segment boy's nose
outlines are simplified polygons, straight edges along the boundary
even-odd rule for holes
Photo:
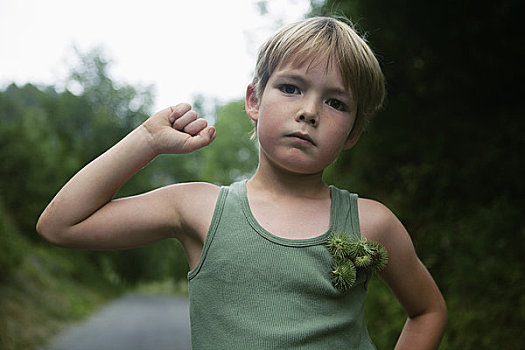
[[[319,118],[317,108],[313,103],[311,103],[306,105],[297,113],[296,117],[296,121],[299,122],[305,122],[313,126],[317,126],[319,122]]]
[[[316,126],[317,124],[318,119],[317,115],[309,115],[305,113],[301,114],[300,114],[298,118],[298,121],[301,121],[306,122],[312,125],[312,126]]]

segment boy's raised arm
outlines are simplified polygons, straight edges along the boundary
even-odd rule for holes
[[[165,153],[177,154],[188,153],[209,144],[215,137],[214,127],[209,127],[204,119],[198,119],[196,114],[188,104],[180,104],[163,110],[155,114],[111,148],[86,166],[67,182],[43,212],[37,223],[37,231],[45,238],[55,244],[74,248],[97,249],[115,249],[139,246],[176,235],[177,229],[183,226],[181,215],[188,190],[178,186],[171,186],[137,196],[116,200],[112,199],[117,190],[133,175],[158,155]]]

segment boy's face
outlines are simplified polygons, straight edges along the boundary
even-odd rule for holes
[[[247,112],[251,119],[257,122],[257,133],[260,146],[260,162],[268,161],[289,171],[305,174],[312,174],[321,172],[336,159],[341,150],[353,147],[359,135],[352,139],[348,138],[355,120],[356,110],[351,91],[345,86],[339,68],[331,64],[327,67],[327,60],[323,58],[299,66],[288,63],[277,68],[270,77],[259,101],[258,102],[252,87],[247,88]]]

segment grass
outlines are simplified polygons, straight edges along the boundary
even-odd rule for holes
[[[27,253],[20,263],[0,286],[0,350],[29,350],[43,344],[72,321],[81,319],[90,314],[106,301],[118,295],[122,292],[121,288],[112,285],[96,274],[95,269],[85,268],[82,272],[78,273],[78,260],[82,258],[80,254],[63,254],[59,248],[42,247],[30,245],[31,251]]]

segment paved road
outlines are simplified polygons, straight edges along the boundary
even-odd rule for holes
[[[63,334],[59,336],[40,350],[169,350],[181,350],[191,349],[190,340],[189,311],[188,300],[182,297],[139,295],[129,294],[111,303],[82,323],[69,329]]]

